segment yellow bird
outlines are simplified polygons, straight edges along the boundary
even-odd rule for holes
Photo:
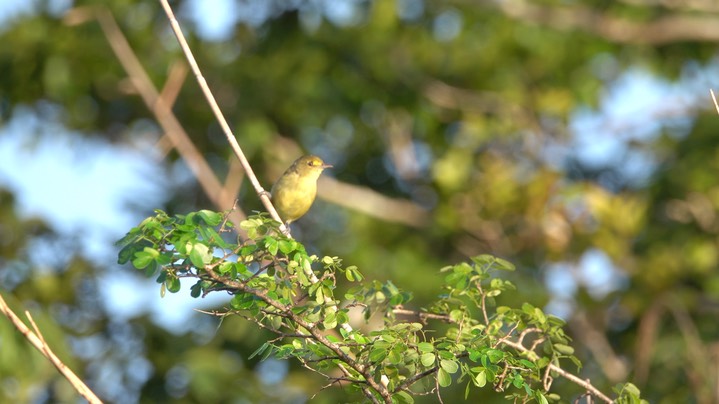
[[[306,155],[297,159],[284,173],[273,186],[271,191],[272,201],[277,212],[287,225],[304,215],[310,208],[315,198],[317,189],[317,181],[324,169],[332,167],[332,165],[325,164],[321,158],[313,155]]]

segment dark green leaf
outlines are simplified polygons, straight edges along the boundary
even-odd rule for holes
[[[197,215],[207,224],[211,226],[216,226],[220,224],[223,218],[222,214],[213,211],[207,210],[200,210]]]
[[[168,291],[172,293],[177,293],[181,288],[181,284],[179,278],[177,278],[173,276],[174,277],[168,277],[165,282],[164,284],[166,285]]]
[[[203,290],[203,282],[198,280],[198,282],[194,284],[191,288],[191,297],[196,298],[200,296],[202,294]]]
[[[387,356],[388,352],[386,348],[379,348],[375,347],[370,351],[369,358],[370,361],[376,363],[383,361]]]

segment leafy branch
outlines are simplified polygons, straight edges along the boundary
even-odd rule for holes
[[[562,368],[561,363],[568,361],[581,368],[563,328],[565,322],[525,302],[519,307],[497,306],[495,298],[516,288],[511,282],[496,276],[500,272],[514,270],[514,266],[505,260],[487,255],[472,258],[471,262],[446,267],[441,270],[445,275],[441,295],[428,309],[418,311],[406,309],[413,296],[390,282],[366,281],[356,266],[343,266],[341,258],[309,255],[301,243],[283,234],[278,223],[265,215],[253,216],[238,225],[248,234],[247,240],[239,240],[225,214],[204,210],[172,217],[160,211],[134,228],[120,242],[119,263],[129,263],[161,283],[161,293],[177,293],[181,288],[180,278],[197,279],[189,292],[194,298],[221,291],[233,295],[225,311],[211,313],[222,316],[238,315],[277,335],[257,349],[252,356],[297,359],[305,369],[325,375],[329,386],[341,384],[359,392],[370,402],[411,403],[416,394],[436,394],[441,402],[441,389],[456,383],[466,383],[466,396],[472,389],[489,386],[514,401],[547,403],[561,398],[550,390],[554,377],[561,376],[584,388],[588,395],[608,403],[613,401],[592,385]],[[384,320],[384,327],[370,332],[359,331],[348,326],[351,309],[361,309],[366,319],[379,314]],[[639,402],[639,392],[632,384],[618,386],[619,402]],[[342,302],[334,295],[339,277],[355,285],[346,292]]]

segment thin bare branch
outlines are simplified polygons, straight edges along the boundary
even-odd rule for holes
[[[92,404],[103,403],[82,380],[57,357],[46,342],[29,312],[25,312],[27,317],[35,331],[31,331],[9,307],[0,294],[0,310],[30,343],[48,359],[70,383],[82,397]]]
[[[371,216],[386,221],[400,223],[418,228],[424,227],[429,223],[430,217],[427,210],[408,200],[388,197],[368,188],[345,183],[324,175],[319,180],[318,196],[335,204],[348,207]]]
[[[239,160],[247,176],[255,191],[260,198],[263,204],[272,217],[280,223],[280,228],[283,233],[288,234],[288,230],[279,216],[272,203],[268,192],[266,192],[259,182],[243,151],[240,147],[210,89],[184,36],[177,20],[167,0],[159,0],[170,22],[172,29],[196,79],[227,140],[236,156]]]
[[[562,31],[579,30],[592,33],[612,42],[658,45],[682,41],[691,41],[714,42],[719,41],[719,32],[716,28],[719,23],[719,19],[710,15],[674,13],[669,13],[648,22],[643,22],[622,17],[618,17],[584,6],[551,6],[536,4],[526,0],[512,0],[500,2],[488,2],[482,3],[498,8],[509,17],[531,24],[538,24]]]
[[[711,90],[710,88],[710,93],[714,104],[718,114],[719,114],[719,103],[718,103],[715,95],[712,88]]]
[[[235,195],[228,192],[223,192],[223,187],[214,172],[195,145],[170,108],[180,87],[179,81],[187,74],[179,67],[173,67],[170,72],[170,76],[161,96],[129,44],[110,11],[103,7],[79,7],[73,9],[66,14],[65,20],[67,24],[76,24],[93,19],[97,20],[110,46],[126,73],[132,85],[149,110],[154,114],[158,123],[164,131],[163,139],[167,139],[186,163],[197,179],[200,186],[211,201],[221,210],[227,210],[233,203]],[[234,210],[231,218],[237,226],[246,216],[239,210]],[[168,148],[162,139],[157,145],[165,155]],[[238,226],[238,231],[243,232]]]
[[[587,313],[583,311],[579,311],[574,317],[570,323],[570,325],[577,336],[590,351],[602,370],[605,376],[610,380],[615,383],[625,380],[629,372],[626,365],[616,354],[614,350],[611,346],[604,333],[597,329],[595,325],[588,319]]]

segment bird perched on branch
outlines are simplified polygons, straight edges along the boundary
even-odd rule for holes
[[[324,169],[332,167],[332,165],[325,164],[321,158],[313,155],[306,155],[297,159],[284,173],[273,186],[271,190],[271,196],[273,204],[278,213],[287,226],[288,225],[302,216],[309,210],[315,198],[317,189],[317,181]]]

